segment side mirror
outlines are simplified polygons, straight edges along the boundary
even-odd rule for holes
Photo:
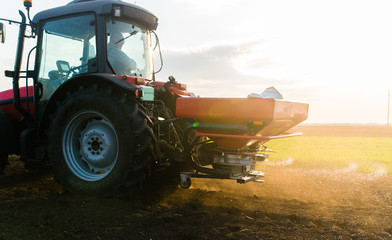
[[[0,23],[0,41],[1,43],[5,43],[6,32],[6,28],[4,24],[2,23]]]

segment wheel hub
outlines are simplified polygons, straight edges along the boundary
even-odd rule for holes
[[[101,114],[95,111],[85,111],[77,114],[69,121],[64,131],[63,140],[63,151],[65,160],[69,168],[74,175],[86,181],[97,181],[106,177],[112,170],[116,164],[118,156],[119,146],[119,142],[115,128],[109,120]]]
[[[113,167],[112,165],[115,151],[117,147],[117,142],[113,134],[113,130],[110,128],[105,120],[94,120],[89,122],[86,127],[81,133],[80,143],[81,147],[80,151],[82,158],[87,164],[91,171],[95,172],[102,171],[109,171]]]

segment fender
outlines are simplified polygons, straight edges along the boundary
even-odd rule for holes
[[[121,89],[126,93],[134,97],[138,96],[138,87],[137,87],[117,76],[112,74],[94,73],[88,74],[79,75],[68,80],[61,85],[53,94],[49,100],[41,116],[39,121],[37,135],[42,138],[44,130],[48,128],[50,122],[48,117],[55,112],[57,107],[56,103],[64,100],[69,92],[73,92],[78,91],[79,88],[88,86],[92,86],[95,84],[108,84]]]
[[[0,111],[0,153],[16,153],[18,148],[17,137],[17,135],[14,127],[9,120],[6,114],[1,110]]]

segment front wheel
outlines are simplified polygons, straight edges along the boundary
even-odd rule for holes
[[[153,138],[149,133],[150,129],[137,103],[120,91],[105,85],[92,87],[70,94],[63,102],[58,104],[58,108],[52,120],[49,130],[49,151],[56,180],[60,182],[66,190],[73,192],[78,191],[103,195],[115,195],[120,196],[128,194],[133,187],[142,183],[148,173],[150,165],[153,159]]]

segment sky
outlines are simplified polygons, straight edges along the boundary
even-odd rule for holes
[[[363,1],[359,0],[276,0],[272,1],[258,0],[197,0],[131,0],[130,2],[150,10],[160,19],[157,31],[160,41],[164,65],[163,70],[156,76],[159,81],[166,81],[168,76],[173,75],[179,82],[187,84],[189,90],[202,97],[246,97],[251,93],[260,93],[266,88],[273,86],[280,91],[285,99],[310,103],[308,123],[332,123],[387,124],[388,92],[392,87],[392,2],[388,0]],[[13,68],[17,34],[17,26],[7,24],[7,38],[5,44],[0,45],[0,71]],[[17,9],[23,9],[23,0],[18,1],[7,1],[0,10],[0,17],[19,20]],[[69,0],[33,0],[32,15],[45,9],[66,4]],[[11,87],[11,80],[0,75],[0,91]],[[32,48],[33,43],[28,43],[26,49]]]

